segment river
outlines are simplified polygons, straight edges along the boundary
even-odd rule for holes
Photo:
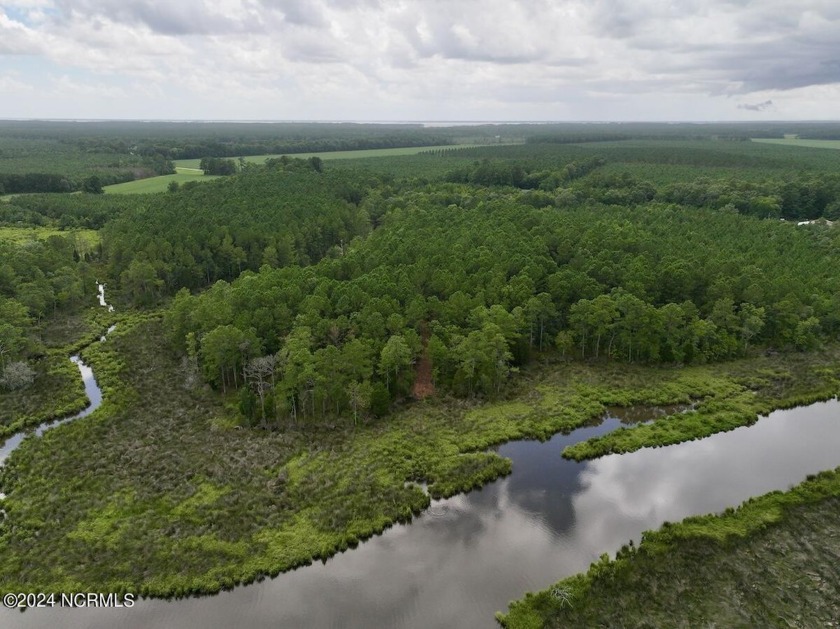
[[[568,435],[557,435],[548,442],[516,441],[498,447],[499,453],[513,460],[513,474],[470,493],[436,501],[410,524],[393,526],[383,534],[333,558],[257,583],[213,596],[171,601],[155,600],[137,601],[132,609],[31,610],[25,613],[2,611],[0,621],[4,627],[60,626],[64,628],[161,627],[180,629],[221,629],[230,627],[333,628],[495,627],[493,613],[530,590],[543,589],[560,578],[585,570],[601,553],[612,553],[629,540],[639,541],[643,531],[690,515],[717,512],[753,496],[799,484],[808,474],[840,466],[840,403],[834,400],[796,409],[776,411],[751,426],[680,444],[577,463],[559,456],[565,446],[621,427],[616,409],[598,426],[581,428]],[[638,409],[625,413],[627,421],[645,420]]]

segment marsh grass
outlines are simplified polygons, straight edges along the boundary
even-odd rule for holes
[[[76,413],[82,410],[89,404],[78,368],[68,359],[69,355],[59,351],[51,351],[34,364],[36,375],[33,385],[21,390],[0,392],[0,442],[20,431],[41,423]]]
[[[78,246],[82,253],[93,251],[100,242],[99,231],[88,229],[60,230],[52,227],[40,227],[30,226],[26,227],[8,226],[0,226],[0,240],[17,244],[22,244],[33,241],[46,240],[53,236],[57,236],[73,240]]]
[[[654,404],[695,402],[694,410],[662,417],[651,423],[621,429],[599,437],[567,447],[562,455],[575,460],[591,459],[608,454],[630,452],[646,447],[664,446],[704,437],[754,423],[759,417],[775,410],[810,404],[835,397],[840,391],[840,369],[836,347],[816,354],[789,354],[782,359],[763,357],[711,366],[686,368],[675,372],[677,376],[669,381],[661,381],[653,387],[639,383],[639,388],[630,390],[620,387],[603,391],[599,398],[611,398],[614,405],[627,406],[640,403]]]

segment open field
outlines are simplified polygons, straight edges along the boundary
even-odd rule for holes
[[[124,194],[140,194],[165,192],[170,182],[176,182],[182,184],[193,181],[196,182],[205,182],[217,178],[214,176],[205,176],[202,171],[196,168],[190,168],[178,167],[175,175],[166,175],[137,180],[129,182],[104,187],[105,193]]]
[[[5,241],[18,244],[35,240],[45,240],[53,236],[58,236],[70,238],[79,238],[83,241],[89,250],[93,248],[101,241],[97,231],[89,229],[63,230],[47,227],[7,227],[0,227],[0,241]]]
[[[470,148],[488,145],[449,145],[414,147],[359,150],[301,153],[286,154],[291,158],[300,158],[319,157],[324,160],[386,157],[414,155],[428,151],[438,150]],[[268,158],[280,158],[280,154],[247,156],[243,159],[249,163],[263,164]],[[177,168],[189,168],[198,169],[201,159],[188,159],[186,160],[178,160],[174,162]]]
[[[788,146],[793,146],[813,148],[840,149],[840,140],[828,140],[808,139],[787,138],[783,139],[752,139],[753,142],[772,144],[778,144]]]
[[[191,181],[204,182],[216,177],[202,175],[203,171],[199,169],[200,159],[175,160],[177,174],[149,178],[105,187],[106,193],[135,194],[153,193],[166,191],[170,182],[175,181],[181,184]],[[319,157],[325,160],[369,159],[374,158],[408,156],[413,156],[429,151],[437,150],[470,148],[487,145],[443,145],[437,146],[395,148],[289,154],[289,157],[303,159],[311,157]],[[283,155],[266,155],[247,156],[243,158],[247,163],[262,164],[269,158],[278,158]]]

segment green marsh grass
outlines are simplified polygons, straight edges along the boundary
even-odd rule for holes
[[[53,236],[68,238],[77,242],[82,253],[86,251],[93,251],[100,241],[99,233],[95,230],[86,229],[64,230],[47,227],[20,227],[0,226],[0,240],[17,244],[21,244],[32,241],[45,240]]]

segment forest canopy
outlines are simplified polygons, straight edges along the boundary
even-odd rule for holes
[[[404,158],[328,161],[279,157],[259,166],[221,156],[204,160],[230,169],[230,177],[173,187],[171,193],[130,197],[87,195],[31,195],[0,204],[0,222],[101,230],[101,244],[93,253],[121,303],[145,308],[165,305],[169,343],[196,373],[224,393],[235,391],[245,417],[266,424],[386,413],[393,404],[420,389],[465,397],[502,395],[516,370],[549,353],[562,359],[681,364],[727,360],[761,348],[805,351],[837,336],[838,327],[837,233],[829,224],[840,215],[840,152],[712,139],[707,128],[698,140],[659,126],[660,139],[617,139],[615,130],[588,129],[585,136],[522,127],[529,142],[499,146],[439,148]],[[24,305],[20,326],[54,311],[77,304],[74,291],[34,299],[34,285],[57,284],[58,269],[49,268],[44,279],[8,280],[4,296]],[[650,132],[626,126],[622,138]]]
[[[708,362],[745,355],[753,345],[808,350],[839,332],[836,231],[811,229],[707,207],[689,207],[642,198],[631,206],[607,204],[591,197],[578,207],[568,205],[562,194],[471,184],[442,183],[398,192],[385,187],[370,189],[359,207],[366,217],[379,216],[379,227],[367,238],[339,248],[315,265],[274,264],[215,285],[199,297],[179,292],[167,317],[172,344],[195,359],[208,381],[221,388],[239,387],[255,359],[271,358],[271,395],[267,395],[264,381],[243,390],[244,408],[275,420],[355,413],[359,406],[408,396],[415,377],[415,365],[425,357],[432,362],[436,389],[465,396],[498,394],[513,371],[549,348],[568,358],[677,363]]]

